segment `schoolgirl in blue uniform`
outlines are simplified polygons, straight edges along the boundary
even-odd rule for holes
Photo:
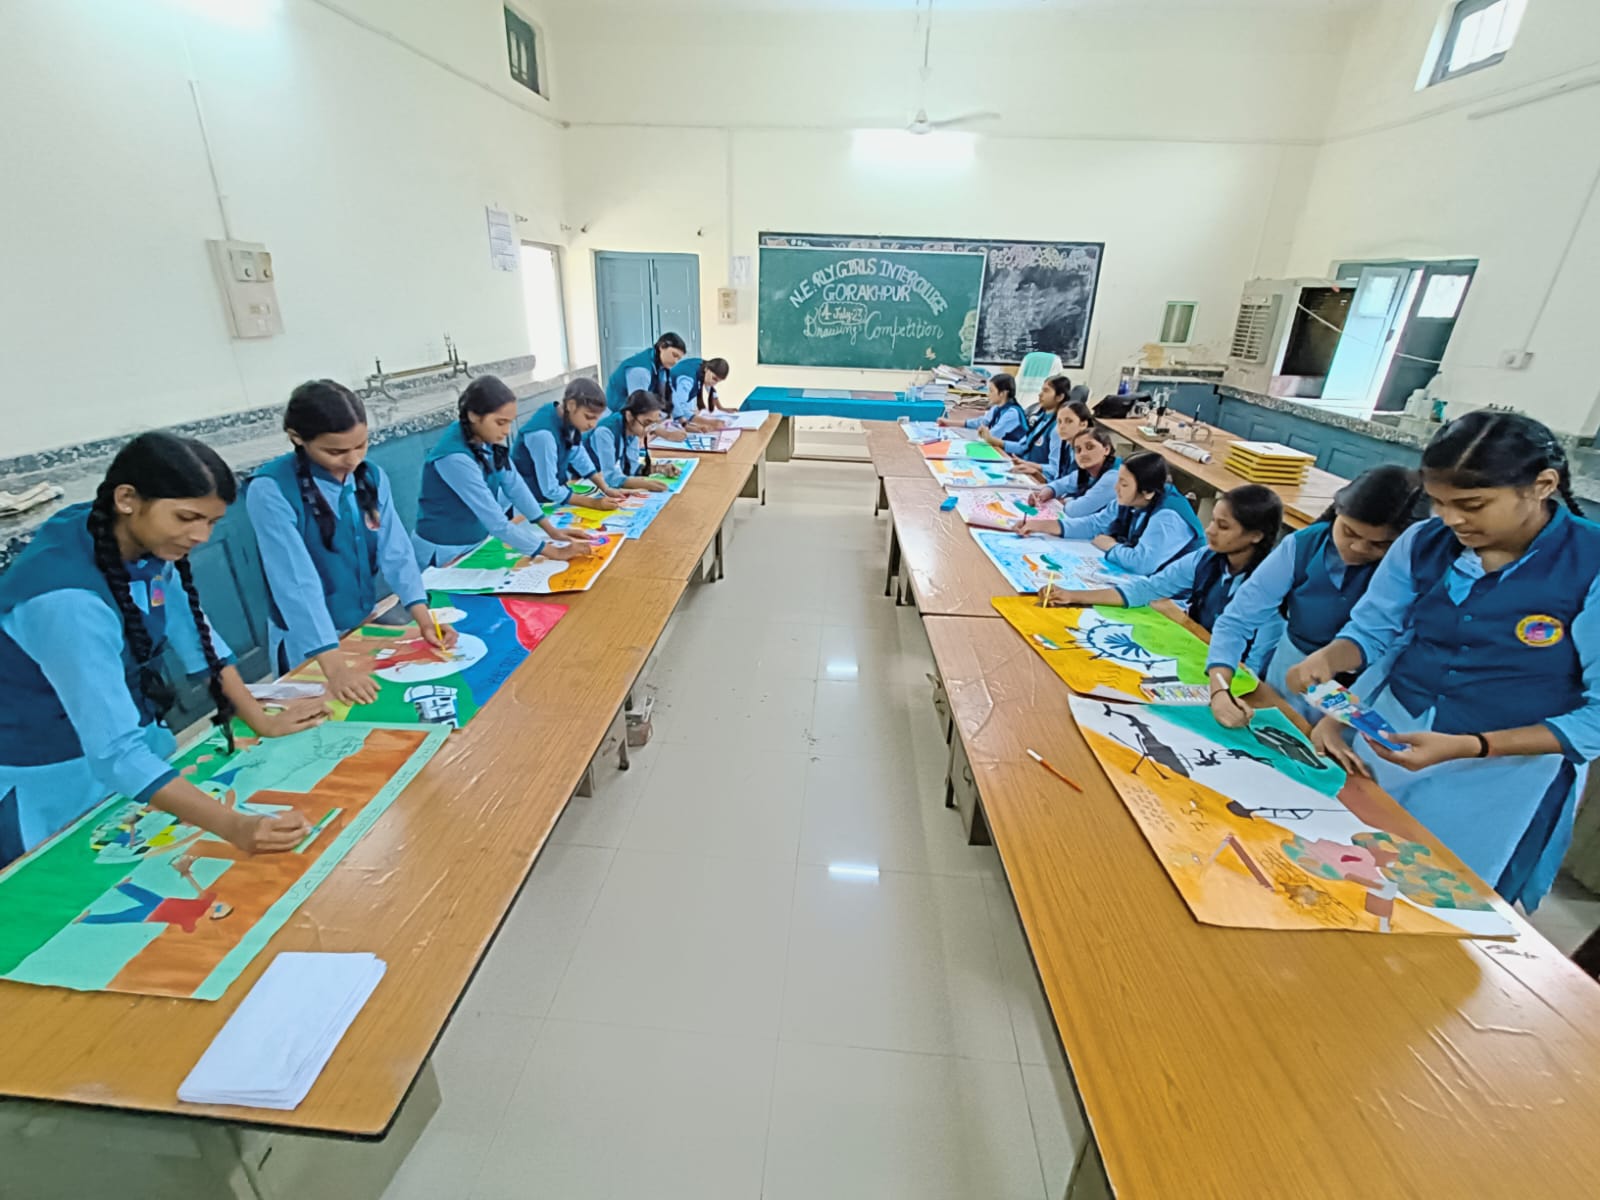
[[[1171,485],[1166,460],[1151,451],[1129,456],[1116,475],[1115,502],[1088,516],[1056,518],[1029,518],[1018,528],[1020,533],[1048,533],[1074,539],[1087,539],[1104,552],[1108,563],[1133,574],[1154,574],[1181,557],[1201,542],[1203,530],[1191,503]]]
[[[665,417],[665,402],[656,393],[640,390],[632,393],[624,410],[606,415],[587,436],[587,450],[597,469],[596,482],[612,499],[621,498],[627,489],[659,492],[669,489],[665,482],[652,476],[654,472],[647,446],[649,438]]]
[[[1336,722],[1319,722],[1313,741],[1348,768],[1369,774],[1507,900],[1532,911],[1546,894],[1568,847],[1588,763],[1600,754],[1600,526],[1584,518],[1572,493],[1566,451],[1546,427],[1525,415],[1479,411],[1450,422],[1436,433],[1422,455],[1423,482],[1437,516],[1413,527],[1395,544],[1337,637],[1288,672],[1288,686],[1299,690],[1349,671],[1363,671],[1355,690],[1393,726],[1408,749],[1390,752],[1362,738],[1353,751]]]
[[[513,466],[507,445],[516,417],[516,397],[509,387],[494,376],[479,376],[464,389],[458,403],[458,421],[444,431],[424,460],[413,548],[420,568],[448,564],[491,536],[526,555],[567,561],[586,554],[591,536],[582,530],[556,530]],[[514,523],[512,513],[520,513],[528,523]]]
[[[327,713],[321,701],[300,701],[270,715],[255,701],[232,663],[232,655],[203,612],[187,555],[207,540],[236,494],[234,474],[215,452],[197,441],[157,432],[137,436],[116,455],[92,502],[68,506],[46,522],[0,581],[0,823],[0,863],[32,848],[114,793],[151,804],[252,852],[289,850],[309,828],[301,815],[259,816],[239,811],[202,792],[168,765],[176,741],[162,722],[175,701],[174,689],[162,671],[162,652],[169,647],[190,674],[209,677],[216,724],[228,731],[235,714],[260,736],[281,736],[317,724]]]
[[[1025,426],[1011,439],[1001,439],[990,430],[981,431],[981,436],[990,444],[1002,449],[1016,460],[1038,466],[1048,463],[1059,448],[1056,415],[1069,398],[1072,386],[1068,376],[1058,375],[1046,380],[1040,390],[1038,403],[1033,410],[1025,412]]]
[[[1205,545],[1190,551],[1153,575],[1118,577],[1105,588],[1086,590],[1043,589],[1041,596],[1050,606],[1142,606],[1167,597],[1184,602],[1189,616],[1209,632],[1233,595],[1270,553],[1279,536],[1283,513],[1282,500],[1268,487],[1247,483],[1218,497],[1205,530]],[[1242,660],[1259,674],[1276,644],[1279,630],[1269,625],[1259,632]]]
[[[717,388],[729,378],[730,368],[726,359],[717,357],[712,359],[684,358],[671,370],[670,418],[674,423],[692,430],[711,430],[719,427],[716,422],[706,419],[705,414],[728,410],[721,406]]]
[[[606,406],[613,412],[624,407],[628,396],[634,391],[644,389],[668,397],[672,395],[671,373],[688,351],[682,336],[673,331],[662,334],[653,345],[621,361],[608,378],[605,390]]]
[[[972,418],[963,422],[947,417],[939,417],[938,424],[945,427],[960,426],[982,432],[986,430],[1001,441],[1019,436],[1026,428],[1026,413],[1017,399],[1015,378],[1009,373],[998,373],[990,378],[987,390],[990,406],[982,417]]]
[[[585,437],[607,412],[606,395],[595,380],[581,377],[568,383],[561,398],[541,407],[528,418],[517,437],[511,461],[532,495],[542,504],[564,505],[573,499],[572,480],[579,478],[589,479],[600,474],[585,445]],[[584,497],[585,507],[615,509],[617,502],[603,493]]]
[[[1331,641],[1365,592],[1381,560],[1400,535],[1423,515],[1424,494],[1418,473],[1398,466],[1387,465],[1369,469],[1337,493],[1333,503],[1318,521],[1284,540],[1241,588],[1213,628],[1208,661],[1213,713],[1221,724],[1237,728],[1248,724],[1250,711],[1228,691],[1234,665],[1243,660],[1247,647],[1265,640],[1262,631],[1280,615],[1284,620],[1265,677],[1312,723],[1322,715],[1286,686],[1285,674],[1308,653]]]
[[[1122,464],[1115,452],[1112,436],[1102,428],[1092,425],[1080,431],[1066,446],[1072,457],[1072,463],[1061,476],[1030,495],[1031,502],[1041,505],[1052,499],[1062,500],[1062,516],[1081,517],[1097,513],[1116,503],[1116,490]]]
[[[339,639],[364,621],[387,590],[395,591],[425,640],[445,650],[454,640],[453,633],[434,626],[409,535],[397,515],[387,474],[367,460],[368,428],[365,406],[353,392],[333,380],[304,382],[292,394],[282,423],[295,449],[257,469],[246,491],[246,506],[260,549],[269,592],[268,637],[269,659],[280,673],[315,657],[324,672],[328,696],[344,703],[369,703],[376,699],[377,685],[369,673],[352,669],[336,651]]]

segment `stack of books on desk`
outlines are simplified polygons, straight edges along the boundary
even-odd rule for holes
[[[1302,484],[1315,460],[1312,455],[1278,443],[1246,441],[1238,441],[1230,444],[1224,464],[1229,470],[1251,482],[1271,485],[1290,486]]]

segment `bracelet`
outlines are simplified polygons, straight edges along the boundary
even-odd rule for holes
[[[1479,748],[1475,757],[1481,759],[1489,757],[1491,752],[1491,748],[1486,735],[1479,733],[1474,733],[1470,735],[1478,741]]]

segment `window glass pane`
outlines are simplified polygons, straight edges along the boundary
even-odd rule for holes
[[[1466,275],[1455,275],[1439,274],[1431,277],[1425,290],[1417,312],[1418,318],[1454,318],[1458,312],[1470,278]]]
[[[521,248],[521,270],[530,350],[536,357],[536,372],[541,379],[564,373],[568,368],[564,315],[557,255],[553,248],[524,242]]]

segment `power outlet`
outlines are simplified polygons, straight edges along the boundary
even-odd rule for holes
[[[221,291],[230,335],[240,339],[268,338],[284,331],[275,288],[275,278],[271,254],[262,244],[233,241],[209,240],[207,244],[217,281]]]
[[[1524,350],[1507,350],[1500,353],[1498,360],[1498,366],[1503,369],[1514,370],[1523,370],[1530,364],[1533,356],[1531,352]]]

